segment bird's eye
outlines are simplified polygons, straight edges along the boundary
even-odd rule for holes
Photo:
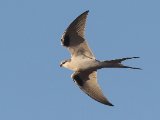
[[[62,61],[61,64],[63,64],[67,61]]]
[[[60,63],[60,67],[62,67],[62,65],[67,61],[63,61]]]

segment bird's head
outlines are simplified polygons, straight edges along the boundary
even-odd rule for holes
[[[65,60],[60,63],[60,67],[67,67],[69,62],[70,62],[70,59],[66,60]]]

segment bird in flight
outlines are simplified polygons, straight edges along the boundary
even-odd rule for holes
[[[61,62],[60,67],[64,67],[73,71],[75,72],[71,75],[71,77],[75,83],[79,86],[79,88],[89,96],[95,100],[101,103],[106,105],[113,106],[113,105],[104,95],[97,81],[97,71],[98,69],[107,68],[124,68],[139,69],[141,68],[132,67],[123,65],[122,62],[129,59],[136,58],[140,58],[138,57],[129,57],[118,59],[102,61],[96,59],[94,55],[88,45],[86,40],[84,36],[85,28],[86,21],[87,17],[89,11],[85,11],[85,12],[78,16],[68,27],[63,34],[61,38],[61,42],[63,46],[67,48],[71,54],[71,58]]]

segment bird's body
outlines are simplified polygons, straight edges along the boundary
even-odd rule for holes
[[[65,63],[63,67],[64,67],[76,72],[80,72],[84,71],[89,70],[95,71],[100,64],[100,62],[94,59],[88,58],[84,58],[80,56],[79,57],[71,58],[66,64]]]
[[[80,88],[83,91],[92,98],[99,102],[100,102],[106,105],[113,106],[103,94],[98,84],[97,79],[97,70],[103,68],[122,68],[141,69],[139,68],[132,67],[126,66],[120,63],[125,60],[135,58],[139,58],[137,57],[130,57],[112,60],[100,61],[95,59],[95,58],[84,37],[84,33],[85,29],[86,19],[89,11],[86,11],[76,18],[69,26],[63,34],[61,39],[62,45],[66,47],[69,51],[71,54],[71,59],[66,60],[62,62],[60,66],[71,70],[75,72],[71,75],[71,77]]]

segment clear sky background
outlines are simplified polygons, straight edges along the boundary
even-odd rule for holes
[[[83,120],[156,120],[160,119],[160,73],[159,69],[160,65],[160,1],[156,0],[106,0],[100,1],[66,0],[0,0],[0,120]],[[70,77],[72,71],[59,67],[60,61],[71,57],[69,52],[60,45],[60,39],[62,34],[69,24],[79,15],[86,10],[90,10],[87,21],[86,36],[88,42],[94,53],[99,60],[113,59],[117,58],[137,56],[141,57],[140,59],[128,60],[124,64],[136,67],[140,67],[144,70],[116,69],[104,69],[98,71],[98,77],[99,83],[105,95],[115,106],[113,107],[106,106],[93,100],[83,93],[74,83]]]

